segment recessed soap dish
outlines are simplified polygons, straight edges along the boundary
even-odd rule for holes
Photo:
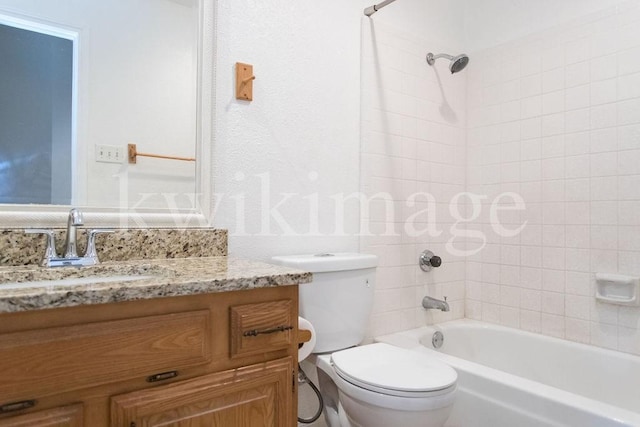
[[[640,277],[615,274],[596,273],[596,299],[600,301],[613,304],[639,306],[640,304],[639,294],[640,286]]]

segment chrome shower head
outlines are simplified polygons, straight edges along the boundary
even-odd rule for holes
[[[451,62],[449,68],[452,74],[456,73],[463,70],[467,65],[469,61],[469,57],[465,54],[461,54],[455,57],[447,54],[439,54],[435,55],[432,53],[427,53],[426,59],[429,65],[433,66],[436,59],[441,58],[448,58]]]

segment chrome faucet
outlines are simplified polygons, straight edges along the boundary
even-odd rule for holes
[[[83,216],[81,211],[76,208],[72,208],[69,212],[67,223],[64,258],[78,258],[77,249],[77,227],[83,225]]]
[[[444,300],[441,300],[427,296],[425,296],[422,301],[422,306],[426,309],[437,309],[446,312],[450,311],[449,305],[447,301],[447,297],[445,295]]]
[[[55,231],[48,229],[26,229],[24,233],[31,234],[44,234],[48,236],[46,249],[42,260],[40,264],[44,267],[73,266],[89,266],[99,264],[95,243],[95,235],[102,233],[112,233],[114,230],[100,229],[93,229],[88,232],[87,241],[87,247],[83,256],[79,256],[77,252],[77,227],[83,226],[83,216],[81,210],[74,208],[70,210],[67,221],[67,226],[64,252],[64,256],[60,257],[57,253],[55,238]]]

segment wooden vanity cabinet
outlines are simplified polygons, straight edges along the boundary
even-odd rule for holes
[[[278,287],[69,308],[0,314],[0,427],[80,427],[148,427],[159,426],[219,427],[297,426],[297,286]]]

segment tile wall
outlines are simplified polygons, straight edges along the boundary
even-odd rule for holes
[[[432,322],[464,317],[464,259],[448,253],[445,246],[452,237],[450,229],[454,221],[448,210],[448,201],[465,186],[465,108],[466,78],[461,74],[451,76],[444,61],[435,69],[427,65],[425,58],[428,49],[447,49],[446,45],[432,41],[428,42],[377,21],[363,18],[362,83],[361,191],[372,200],[361,212],[363,227],[367,227],[371,235],[361,237],[360,252],[377,254],[380,258],[370,336],[374,336],[417,327]],[[417,266],[419,253],[428,248],[443,258],[443,266],[430,273],[423,273]],[[448,313],[422,310],[420,303],[425,294],[442,299],[446,294],[452,310]],[[431,232],[416,232],[405,228],[405,223],[424,231],[430,219],[438,226]],[[388,194],[388,200],[371,197],[379,193]],[[416,193],[429,193],[414,197],[415,203],[406,203]],[[462,245],[464,240],[459,237],[452,243]]]
[[[527,221],[524,231],[512,237],[501,237],[492,230],[486,208],[472,227],[488,236],[487,246],[466,262],[466,317],[477,319],[632,353],[640,354],[640,309],[596,303],[594,297],[594,272],[640,275],[640,7],[636,1],[508,44],[474,53],[467,74],[467,190],[493,198],[504,191],[521,194],[527,207],[522,211],[503,211],[500,219],[510,230]]]

